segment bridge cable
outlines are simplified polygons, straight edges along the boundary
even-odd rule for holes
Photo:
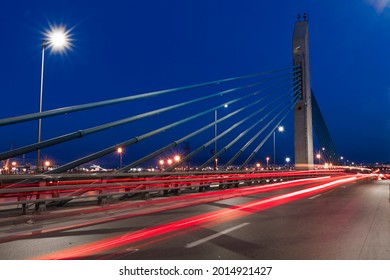
[[[224,153],[229,150],[229,148],[233,145],[239,140],[243,137],[249,132],[262,122],[272,113],[278,109],[283,104],[279,104],[279,105],[273,107],[273,109],[267,114],[263,117],[261,118],[251,126],[242,132],[235,138],[223,148],[214,155],[211,157],[198,168],[201,169],[202,169],[208,165],[206,164],[208,164],[213,161],[214,158],[218,158],[219,157]],[[270,105],[273,103],[269,104]]]
[[[186,161],[193,157],[197,154],[202,151],[208,146],[213,143],[214,143],[214,141],[219,139],[240,125],[247,120],[251,118],[259,113],[264,110],[264,108],[260,108],[260,109],[245,118],[241,119],[240,121],[236,123],[220,134],[215,138],[215,137],[210,140],[201,146],[199,147],[188,155],[183,158],[182,161]],[[165,169],[165,171],[171,171],[181,163],[176,163]],[[252,106],[257,104],[259,102],[255,102],[245,107],[242,109],[246,109]],[[216,122],[213,122],[212,125]],[[264,107],[268,107],[268,104],[267,106]]]
[[[0,119],[0,126],[3,126],[23,122],[55,116],[63,114],[67,114],[90,109],[106,106],[127,102],[132,101],[139,99],[148,98],[166,94],[173,93],[200,88],[213,85],[219,85],[230,82],[244,79],[253,78],[266,75],[280,72],[293,69],[296,69],[300,66],[296,66],[292,67],[284,68],[281,69],[261,72],[259,73],[224,79],[192,85],[179,87],[163,90],[156,91],[124,97],[107,100],[103,101],[95,102],[79,105],[72,106],[50,110],[38,113],[33,113],[20,116],[12,117],[8,118]]]
[[[123,172],[128,170],[131,168],[138,166],[168,150],[180,144],[198,134],[215,125],[215,121],[189,134],[182,138],[171,143],[166,146],[155,151],[146,156],[127,165],[117,172]],[[273,90],[271,92],[252,104],[252,106],[262,101],[271,96],[276,92],[286,87],[285,85],[281,87]],[[224,117],[217,120],[217,124],[229,118],[242,110],[240,108],[240,111],[232,113]],[[233,102],[226,102],[222,105],[213,108],[210,110],[214,110],[223,106],[227,104],[229,105],[235,103]],[[263,89],[256,92],[249,94],[250,96],[254,96],[266,90]],[[291,83],[287,85],[288,87]]]
[[[140,120],[144,118],[156,115],[175,109],[209,99],[219,96],[222,96],[230,93],[248,88],[257,86],[265,82],[264,80],[259,82],[253,83],[247,85],[226,90],[222,91],[199,98],[166,107],[123,119],[105,124],[90,128],[76,131],[71,133],[60,136],[29,145],[8,151],[0,153],[0,160],[14,157],[20,155],[35,151],[39,149],[45,148],[69,141],[76,139],[81,138],[87,135],[96,133],[105,130],[118,126],[126,124],[131,122]],[[290,79],[284,79],[275,84],[271,85],[271,87],[276,85],[281,84],[289,80]],[[277,77],[273,77],[265,81],[270,81],[276,78],[280,78],[286,76],[284,75]]]
[[[271,124],[273,122],[277,119],[277,118],[282,112],[281,110],[278,115],[277,115],[261,130],[256,134],[246,143],[243,146],[224,166],[221,168],[226,168],[231,165],[232,165],[239,156],[258,138],[260,134],[266,130]],[[300,85],[298,85],[298,89],[296,89],[292,95],[292,99],[294,100],[298,95],[299,97],[299,93],[301,90]]]
[[[239,169],[241,170],[242,169],[250,162],[257,153],[259,150],[269,138],[273,133],[274,131],[286,117],[291,110],[292,110],[299,100],[300,99],[299,95],[297,95],[292,103],[292,104],[285,113],[283,117],[280,120],[273,128],[260,144],[259,144],[251,154],[240,167]]]
[[[335,146],[322,114],[319,106],[314,94],[312,89],[312,97],[313,119],[313,124],[316,136],[319,143],[325,150],[320,149],[324,156],[327,163],[338,164],[340,160],[337,154]]]
[[[222,168],[226,168],[234,162],[259,136],[260,134],[266,130],[266,128],[277,118],[274,118],[261,130],[256,134],[235,154]],[[298,96],[299,94],[298,92],[301,90],[299,89],[293,93],[295,94],[293,95]]]
[[[119,144],[110,147],[89,155],[79,159],[66,164],[45,173],[46,174],[54,174],[69,170],[76,167],[80,165],[101,157],[115,151],[117,147],[125,147],[139,142],[150,137],[182,124],[211,112],[215,110],[214,108],[207,110],[202,112],[173,123],[152,131],[123,142]],[[240,97],[242,98],[237,98],[234,102],[244,99],[244,97]],[[245,97],[246,99],[254,94],[250,94]],[[216,107],[217,108],[221,108],[225,105],[221,105]],[[232,101],[229,102],[233,103]]]

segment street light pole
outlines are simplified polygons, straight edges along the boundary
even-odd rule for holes
[[[274,167],[276,164],[276,131],[275,129],[273,133],[274,149]],[[284,131],[284,127],[282,126],[280,126],[277,128],[279,132],[283,132]]]
[[[43,103],[43,86],[44,68],[45,50],[46,44],[46,40],[42,40],[42,53],[41,70],[40,89],[39,108],[39,113],[43,112],[42,111]],[[41,139],[42,119],[40,117],[38,120],[38,134],[37,143],[40,144],[41,140]],[[37,151],[36,172],[37,170],[37,172],[41,170],[40,149],[39,148]]]
[[[121,170],[122,168],[122,164],[123,166],[122,162],[123,158],[122,153],[123,155],[123,149],[122,147],[118,147],[117,151],[119,155],[119,164]]]
[[[217,170],[218,168],[218,159],[216,158],[217,148],[217,134],[218,136],[217,129],[217,119],[218,121],[217,109],[215,109],[214,112],[214,148],[213,152],[214,158],[214,170]],[[225,103],[224,108],[227,108],[228,106],[228,104],[226,104]]]
[[[267,171],[269,168],[269,157],[266,157],[267,165]]]
[[[45,48],[50,46],[51,50],[61,52],[72,47],[71,40],[69,35],[69,31],[66,31],[64,26],[57,27],[53,26],[49,31],[45,32],[46,38],[42,40],[42,49],[41,72],[40,86],[39,107],[39,113],[42,113],[43,101],[43,82],[44,74],[45,52]],[[43,170],[43,166],[41,162],[41,156],[40,149],[38,149],[37,152],[36,172]],[[40,117],[38,120],[38,131],[37,140],[38,146],[41,142],[42,120]]]
[[[214,156],[214,170],[217,170],[218,166],[217,165],[217,160],[216,156],[217,146],[217,109],[215,109],[214,112],[214,148],[213,152]]]
[[[276,163],[276,130],[274,130],[273,135],[273,142],[274,154],[274,158],[273,163],[275,167]]]
[[[320,160],[321,156],[319,152],[316,156],[316,157],[318,160],[318,165],[320,165]]]

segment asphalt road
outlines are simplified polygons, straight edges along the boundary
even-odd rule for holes
[[[172,200],[165,204],[166,211],[157,210],[161,205],[140,206],[136,209],[124,208],[113,209],[109,208],[86,214],[80,212],[76,218],[65,217],[54,219],[39,219],[26,223],[0,227],[0,259],[64,259],[202,259],[224,260],[235,259],[284,259],[288,260],[317,259],[375,259],[390,260],[390,215],[389,180],[342,184],[338,187],[291,200],[279,196],[303,189],[302,187],[250,194],[183,207],[176,205],[189,202]],[[260,203],[266,199],[278,197],[277,201],[272,200],[265,204]],[[99,220],[103,222],[87,224]],[[135,216],[125,218],[126,214]],[[145,214],[141,211],[146,211],[151,214]]]

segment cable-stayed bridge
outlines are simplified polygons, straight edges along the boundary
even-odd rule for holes
[[[311,88],[308,37],[308,22],[305,20],[296,22],[293,39],[293,65],[289,67],[179,87],[134,95],[7,118],[0,120],[1,127],[27,122],[39,121],[39,133],[46,120],[61,115],[68,115],[83,111],[91,115],[98,114],[101,107],[109,107],[111,114],[115,115],[116,105],[125,104],[129,108],[127,117],[42,140],[39,137],[37,142],[0,153],[0,159],[4,161],[4,173],[12,171],[12,163],[10,159],[37,152],[35,173],[47,175],[79,172],[81,166],[119,152],[120,164],[114,174],[122,176],[135,168],[154,166],[163,173],[181,170],[246,170],[255,168],[260,169],[256,160],[262,148],[288,116],[295,118],[295,160],[288,158],[287,168],[295,166],[295,170],[314,170],[314,164],[312,126],[314,126],[318,140],[323,150],[322,154],[327,163],[338,166],[338,156],[322,115]],[[58,147],[69,142],[75,142],[82,138],[87,138],[86,146],[99,133],[121,127],[128,138],[121,142],[84,156],[76,155],[74,160],[49,169],[40,157],[40,152],[50,147]],[[175,150],[179,152],[176,159],[167,159],[166,155]],[[268,156],[266,170],[275,165],[275,150],[273,163]],[[123,165],[123,150],[128,151],[127,160],[132,160]],[[43,126],[46,131],[52,128]],[[73,150],[68,148],[68,154]]]
[[[153,145],[148,144],[147,149],[140,157],[138,152],[131,156],[132,162],[120,167],[119,172],[127,172],[131,168],[143,166],[158,159],[162,154],[179,146],[185,146],[181,163],[195,161],[201,169],[211,164],[214,168],[225,169],[234,164],[243,169],[253,164],[253,160],[268,139],[289,114],[295,110],[295,159],[290,164],[302,164],[304,169],[313,169],[313,141],[311,126],[314,126],[318,141],[323,149],[324,157],[328,163],[337,164],[338,160],[335,148],[318,105],[311,89],[310,82],[307,29],[307,21],[298,21],[293,42],[293,66],[275,70],[264,71],[254,74],[228,78],[181,87],[133,95],[126,97],[55,109],[42,112],[0,119],[0,126],[4,127],[26,122],[41,121],[61,115],[68,115],[87,110],[90,115],[99,114],[98,108],[109,107],[114,116],[117,104],[125,104],[129,108],[127,117],[95,126],[81,129],[43,140],[24,146],[1,152],[0,159],[4,161],[35,152],[72,141],[76,142],[80,138],[86,138],[93,143],[94,135],[107,130],[131,124],[133,127],[125,127],[128,139],[90,154],[81,156],[75,155],[76,159],[44,173],[53,174],[67,172],[122,149],[132,148],[137,149],[143,142],[150,141]],[[38,155],[36,165],[37,171],[45,171],[43,162]],[[226,162],[216,163],[223,154],[228,153],[232,156],[224,158]],[[163,169],[170,172],[180,164],[176,163]],[[212,150],[212,156],[204,153],[201,158],[196,158],[203,152]],[[300,153],[304,150],[311,152],[302,159]],[[230,109],[218,116],[226,106]],[[46,126],[45,130],[52,130]]]
[[[118,202],[111,219],[100,217],[89,222],[67,225],[65,230],[105,223],[182,208],[212,203],[216,205],[221,201],[243,197],[259,196],[255,202],[235,201],[231,207],[208,215],[189,217],[176,223],[164,224],[142,233],[142,243],[157,232],[163,235],[181,228],[183,223],[198,226],[228,214],[230,221],[242,216],[243,211],[255,213],[303,198],[313,199],[334,188],[347,184],[379,178],[379,172],[360,168],[358,173],[343,168],[310,82],[310,66],[308,36],[308,21],[299,19],[295,26],[292,48],[292,65],[280,69],[264,70],[256,73],[134,95],[0,119],[0,128],[27,122],[43,122],[42,130],[50,130],[47,121],[61,115],[65,117],[82,112],[89,115],[100,114],[100,108],[108,109],[107,122],[72,131],[70,125],[66,128],[69,132],[49,138],[45,138],[24,146],[2,151],[0,157],[3,162],[3,173],[0,177],[0,206],[5,212],[17,209],[23,214],[41,213],[74,201],[81,203],[94,201],[101,205],[113,202]],[[275,131],[289,118],[294,118],[294,155],[284,164],[275,162],[275,155],[266,158],[266,164],[258,165],[259,155],[266,144],[273,140],[275,150]],[[60,151],[65,144],[67,154],[74,159],[55,166],[46,165],[40,156],[46,149],[58,147]],[[119,159],[117,167],[109,172],[83,172],[82,167],[110,155]],[[106,147],[87,154],[72,154],[71,144],[85,138],[84,146],[98,140]],[[29,171],[20,172],[11,159],[37,153],[36,167]],[[95,249],[83,256],[76,251],[45,255],[41,258],[94,258]],[[126,105],[129,113],[121,119],[116,118],[116,106]],[[122,141],[109,139],[110,131],[122,129]],[[147,199],[157,194],[161,197],[159,201],[134,202],[134,198]],[[146,210],[123,214],[124,209],[134,209],[141,206]],[[321,154],[313,153],[313,140],[321,147]],[[49,227],[44,232],[58,232],[60,227]],[[114,249],[103,241],[100,248]],[[96,136],[105,132],[106,142]],[[0,237],[8,241],[15,238],[7,235]],[[328,164],[326,169],[319,162],[320,158]],[[198,245],[191,242],[185,248],[191,248]],[[56,218],[67,218],[69,214],[62,214]],[[182,193],[186,192],[190,196],[173,196]],[[124,245],[122,238],[117,247]],[[140,168],[146,172],[133,172]],[[126,150],[126,161],[122,160]],[[94,215],[101,210],[93,210]]]

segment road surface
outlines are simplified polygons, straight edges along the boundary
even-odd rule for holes
[[[196,203],[192,203],[191,196],[184,197],[158,198],[130,207],[95,207],[75,213],[70,209],[25,218],[27,222],[0,225],[0,259],[173,259],[225,260],[236,259],[282,259],[291,260],[314,259],[352,259],[375,259],[390,260],[390,224],[389,181],[346,182],[319,190],[313,190],[320,182],[303,182],[290,188],[280,188],[265,192],[258,189],[232,196],[220,194],[218,199],[206,199],[205,195]],[[237,189],[225,191],[232,194]]]

